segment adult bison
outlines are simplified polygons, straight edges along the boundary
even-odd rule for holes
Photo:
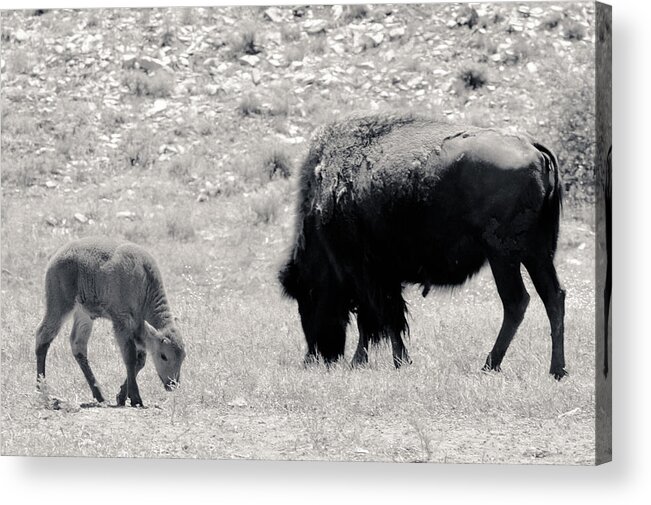
[[[344,354],[346,328],[351,311],[356,313],[360,339],[352,364],[366,363],[368,343],[385,338],[391,340],[395,367],[410,360],[401,337],[408,329],[402,289],[405,283],[421,284],[425,296],[432,286],[452,286],[462,284],[489,262],[504,309],[503,324],[483,369],[497,371],[528,306],[529,297],[523,283],[519,266],[524,263],[546,308],[551,325],[552,353],[550,373],[558,380],[565,376],[564,345],[564,290],[560,287],[553,262],[557,243],[562,190],[556,158],[550,150],[527,137],[493,129],[460,126],[422,117],[385,115],[349,119],[326,126],[316,134],[300,172],[296,233],[290,256],[278,275],[286,295],[296,300],[308,348],[306,363],[322,357],[328,364]]]

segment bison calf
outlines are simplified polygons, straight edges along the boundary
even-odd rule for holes
[[[564,356],[564,292],[559,283],[553,262],[557,244],[562,189],[556,157],[550,150],[526,137],[492,129],[459,126],[416,116],[376,116],[351,119],[328,125],[316,134],[301,170],[295,239],[290,256],[278,276],[286,295],[296,300],[308,348],[306,362],[322,357],[328,363],[343,356],[349,313],[356,313],[361,338],[352,363],[366,362],[368,342],[386,338],[391,341],[395,366],[410,361],[401,336],[407,331],[406,306],[402,294],[403,283],[421,283],[424,296],[432,286],[460,286],[488,261],[504,308],[503,322],[496,341],[486,361],[485,369],[498,370],[510,343],[525,314],[529,299],[520,272],[521,263],[526,267],[545,306],[551,323],[552,353],[550,372],[559,380],[566,374]]]
[[[153,257],[139,246],[129,243],[119,243],[105,238],[88,238],[70,242],[57,251],[48,264],[45,280],[46,312],[36,332],[37,386],[44,379],[46,356],[51,343],[58,333],[65,319],[72,313],[74,318],[70,340],[72,351],[89,385],[94,398],[102,403],[106,400],[87,361],[87,343],[91,333],[94,319],[101,317],[112,320],[115,335],[127,370],[127,376],[117,396],[117,404],[123,407],[128,396],[132,406],[143,406],[136,380],[137,375],[144,365],[147,351],[151,353],[157,373],[168,391],[180,380],[180,368],[186,354],[181,336],[175,326],[163,285],[162,277]]]

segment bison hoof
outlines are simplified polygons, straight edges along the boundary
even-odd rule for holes
[[[394,365],[396,369],[400,368],[404,365],[411,365],[412,361],[410,357],[408,356],[404,356],[401,358],[394,357]]]
[[[123,396],[120,394],[119,393],[116,397],[116,404],[118,407],[122,407],[125,406],[126,400],[126,396],[127,395]]]
[[[488,372],[493,371],[497,372],[501,372],[501,367],[500,363],[495,363],[492,358],[490,354],[489,354],[483,367],[482,366],[482,371]]]
[[[367,365],[368,363],[368,354],[365,352],[356,352],[351,362],[351,367],[354,368]]]
[[[318,357],[314,354],[309,353],[305,355],[303,362],[303,366],[307,368],[308,367],[314,365],[318,363]]]
[[[549,371],[557,381],[560,381],[561,379],[570,374],[563,368],[555,369]]]

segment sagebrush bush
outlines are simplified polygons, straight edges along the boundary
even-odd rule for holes
[[[270,179],[277,177],[287,178],[291,175],[292,169],[292,164],[290,156],[282,150],[274,147],[270,152],[266,153],[263,157],[262,164],[262,173],[266,175]]]
[[[254,55],[261,52],[261,46],[258,45],[255,26],[247,25],[234,37],[231,43],[231,53],[233,57],[238,57],[242,55]]]
[[[187,242],[193,240],[196,234],[195,230],[191,222],[188,218],[187,213],[183,212],[174,212],[166,216],[166,227],[167,235],[174,240],[182,242]]]
[[[584,39],[586,35],[585,27],[577,22],[568,22],[565,27],[564,33],[564,37],[568,40],[579,41]]]
[[[252,195],[250,199],[250,205],[254,215],[255,223],[269,224],[275,222],[277,217],[281,202],[277,195],[273,192],[268,190],[263,190]]]
[[[154,98],[162,98],[170,96],[174,87],[174,77],[165,71],[159,71],[150,75],[139,70],[132,70],[125,73],[122,82],[126,85],[130,92],[139,97],[146,96]]]
[[[250,116],[260,114],[263,112],[262,105],[259,98],[253,93],[250,93],[243,96],[238,105],[238,110],[242,116]]]
[[[591,82],[587,82],[588,76],[583,79],[574,78],[563,84],[562,91],[559,95],[559,103],[553,108],[560,113],[550,119],[550,127],[548,131],[555,134],[552,144],[558,157],[564,185],[569,197],[578,200],[591,201],[594,196],[595,116],[595,99],[594,88]]]
[[[482,68],[476,67],[467,67],[460,71],[458,75],[458,80],[462,83],[463,87],[467,89],[474,90],[481,88],[488,83],[488,79],[487,74]]]

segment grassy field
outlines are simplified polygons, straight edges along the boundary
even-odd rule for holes
[[[488,26],[474,31],[457,22],[458,6],[403,6],[390,16],[380,7],[334,11],[326,7],[282,23],[266,18],[263,9],[191,9],[55,11],[36,16],[26,12],[2,12],[2,177],[1,454],[379,461],[540,463],[588,464],[594,462],[594,224],[589,200],[589,168],[582,166],[581,129],[561,143],[555,125],[567,110],[557,90],[572,91],[567,68],[581,68],[588,74],[591,48],[588,4],[525,14],[506,4],[479,9]],[[298,165],[313,127],[348,110],[425,109],[458,120],[525,129],[552,141],[566,170],[570,200],[562,221],[557,267],[566,291],[566,359],[570,376],[558,384],[548,374],[551,346],[544,308],[527,277],[532,303],[498,375],[479,372],[501,324],[501,305],[488,269],[458,290],[433,292],[426,298],[408,288],[413,365],[395,371],[388,347],[373,350],[368,368],[351,371],[348,366],[302,368],[304,341],[295,304],[282,298],[275,277],[293,231],[294,178],[282,175]],[[47,382],[56,402],[35,392],[34,332],[42,314],[43,276],[49,255],[71,238],[102,233],[141,243],[157,257],[188,349],[181,388],[167,394],[149,363],[138,378],[146,409],[97,407],[69,348],[65,326],[48,355]],[[90,342],[89,361],[106,391],[115,395],[126,373],[107,322],[100,322]],[[356,25],[384,35],[380,43],[358,42]],[[477,89],[467,86],[468,67],[489,79]],[[351,324],[346,355],[349,360],[358,335]],[[145,73],[143,55],[154,57],[159,68]],[[310,21],[326,20],[325,31],[312,34]],[[455,44],[468,48],[468,54],[455,54]],[[243,56],[260,58],[253,66]]]

